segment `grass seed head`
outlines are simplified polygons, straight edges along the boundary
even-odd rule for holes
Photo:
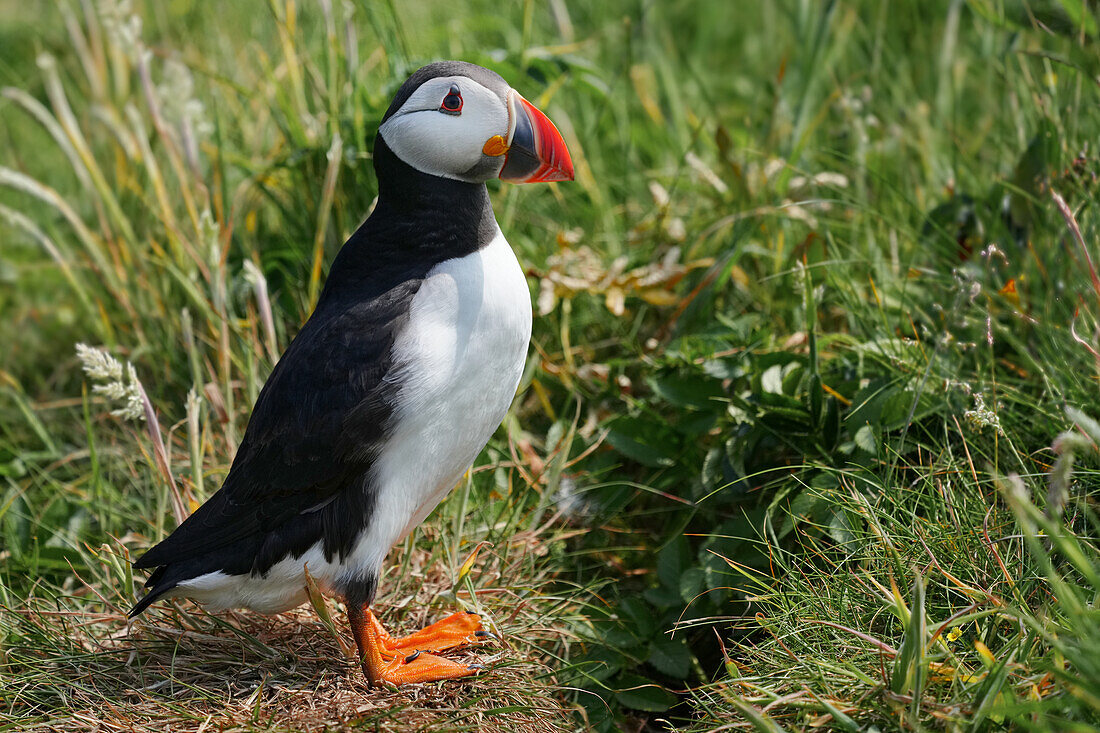
[[[126,420],[143,421],[145,417],[145,407],[140,384],[132,364],[128,362],[124,364],[107,353],[105,349],[91,347],[79,342],[76,346],[77,357],[81,362],[84,371],[90,379],[100,383],[93,385],[93,392],[117,403],[121,403],[121,407],[111,411],[112,415]]]

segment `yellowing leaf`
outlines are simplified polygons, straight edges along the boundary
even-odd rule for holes
[[[631,81],[636,95],[647,115],[658,125],[664,126],[664,118],[659,105],[653,92],[658,86],[656,78],[652,67],[642,64],[636,64],[630,68]]]
[[[994,656],[985,644],[979,640],[975,640],[974,645],[975,649],[987,664],[987,665],[991,666],[995,664],[996,660]]]
[[[460,581],[466,577],[470,573],[479,552],[484,546],[492,546],[490,542],[484,541],[478,543],[468,557],[463,563],[459,570],[457,580]]]
[[[673,305],[679,302],[679,296],[675,293],[667,290],[659,289],[648,289],[640,292],[639,296],[648,303],[659,306],[668,306]]]

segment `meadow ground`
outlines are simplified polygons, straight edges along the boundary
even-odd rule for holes
[[[0,0],[0,730],[317,730],[352,726],[384,730],[1095,729],[1100,722],[1100,556],[1098,552],[1100,305],[1097,193],[1100,188],[1100,24],[1093,4],[1077,0],[671,2],[379,3],[89,0],[38,4]],[[510,416],[454,494],[392,555],[377,609],[399,631],[464,608],[482,613],[498,640],[460,653],[491,668],[475,681],[368,692],[347,652],[341,609],[329,599],[274,618],[169,603],[128,626],[124,616],[140,587],[128,563],[220,485],[265,375],[311,310],[334,253],[369,211],[377,189],[369,157],[377,122],[399,83],[422,62],[458,57],[494,68],[558,123],[578,166],[575,183],[545,187],[490,186],[498,219],[527,271],[537,314],[531,356]]]

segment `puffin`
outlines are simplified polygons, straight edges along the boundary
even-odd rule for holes
[[[281,356],[257,398],[243,438],[221,487],[170,534],[132,564],[151,571],[131,619],[161,598],[191,598],[213,611],[241,607],[272,615],[307,601],[307,572],[324,593],[342,600],[368,684],[399,685],[465,677],[481,670],[431,653],[483,640],[487,635],[475,614],[456,613],[407,637],[392,637],[370,610],[388,551],[420,523],[463,477],[502,421],[516,393],[526,360],[532,324],[531,298],[524,273],[496,221],[485,182],[493,178],[522,183],[573,180],[573,165],[565,141],[550,120],[495,72],[463,61],[441,61],[421,67],[401,85],[379,124],[372,155],[379,191],[374,209],[336,255],[313,313]]]

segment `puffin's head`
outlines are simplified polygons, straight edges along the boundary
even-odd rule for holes
[[[494,177],[513,182],[540,182],[573,180],[573,164],[561,135],[547,117],[507,84],[498,74],[476,65],[458,61],[443,61],[427,65],[415,72],[400,88],[385,115],[379,129],[379,136],[400,160],[423,173],[471,183],[482,183]]]

